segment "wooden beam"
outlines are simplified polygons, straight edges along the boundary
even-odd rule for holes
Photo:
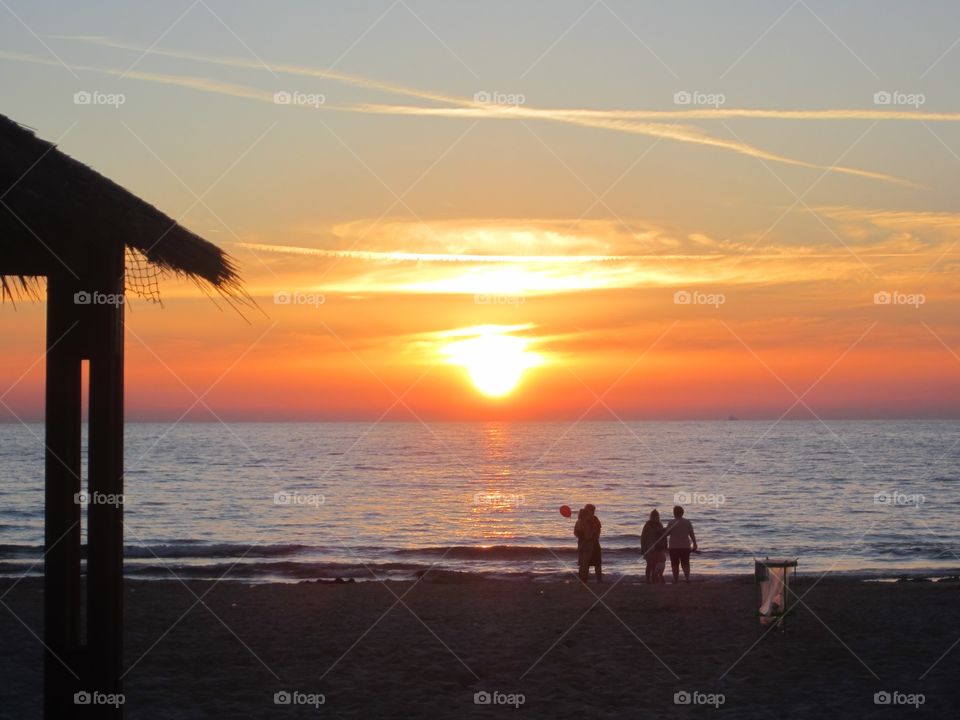
[[[104,704],[105,699],[122,693],[123,597],[123,334],[124,245],[117,241],[73,268],[79,277],[67,272],[51,274],[48,281],[47,332],[46,423],[47,427],[44,614],[45,622],[44,705],[45,718],[122,718],[123,704]],[[76,501],[81,489],[81,370],[83,358],[90,361],[87,504]],[[86,595],[81,588],[80,537],[84,506],[87,522]],[[75,703],[77,692],[95,699],[89,705]],[[85,596],[86,643],[81,636],[84,600]]]
[[[73,297],[78,288],[74,277],[63,272],[49,276],[47,306],[45,486],[44,625],[45,650],[44,661],[44,716],[49,720],[75,716],[74,693],[80,690],[80,622],[81,604],[80,581],[80,533],[81,507],[75,497],[81,490],[81,362],[80,341],[82,334]]]
[[[108,695],[122,694],[123,606],[123,467],[124,403],[123,380],[124,358],[124,245],[116,241],[97,265],[94,285],[100,293],[94,300],[101,300],[83,307],[86,325],[87,355],[90,361],[88,444],[89,479],[87,585],[87,636],[90,689]],[[98,706],[96,718],[122,718],[123,704]]]
[[[9,277],[24,276],[43,276],[47,275],[51,268],[49,263],[44,264],[32,259],[20,261],[7,259],[0,263],[0,275]]]

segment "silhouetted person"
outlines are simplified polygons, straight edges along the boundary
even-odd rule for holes
[[[578,512],[578,517],[574,529],[574,533],[577,539],[578,565],[579,567],[580,555],[583,550],[584,521],[587,516],[586,508],[581,508]]]
[[[574,533],[578,540],[578,554],[579,576],[583,582],[588,582],[589,568],[594,566],[598,583],[602,582],[602,566],[601,551],[599,540],[601,529],[601,524],[595,513],[596,509],[594,505],[588,504],[578,513],[578,520],[574,529]]]
[[[586,581],[588,573],[589,563],[592,548],[587,547],[586,537],[589,514],[585,507],[578,510],[578,518],[574,528],[574,534],[577,539],[578,571],[581,580]]]
[[[648,583],[664,583],[663,574],[665,567],[667,548],[667,533],[661,521],[658,510],[653,509],[641,532],[641,551],[646,561],[645,574]]]
[[[674,519],[667,526],[670,561],[675,585],[679,580],[679,566],[683,569],[685,581],[689,583],[690,567],[691,541],[693,552],[698,549],[697,542],[691,522],[683,517],[684,513],[684,508],[678,505],[673,508]]]

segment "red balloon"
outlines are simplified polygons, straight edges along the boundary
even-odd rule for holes
[[[567,518],[571,517],[572,513],[571,508],[567,505],[562,505],[559,509],[561,515]]]

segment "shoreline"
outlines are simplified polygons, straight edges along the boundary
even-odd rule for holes
[[[170,581],[237,583],[244,585],[292,585],[316,583],[411,583],[420,581],[441,583],[482,582],[530,583],[544,585],[569,583],[577,580],[576,569],[551,572],[526,572],[477,571],[452,568],[427,568],[393,576],[384,573],[373,576],[364,564],[347,569],[351,574],[316,574],[306,573],[302,576],[285,576],[262,573],[244,576],[236,571],[243,566],[226,564],[212,568],[195,568],[160,564],[137,572],[124,573],[125,582],[160,583]],[[866,582],[871,583],[926,582],[936,584],[960,584],[960,565],[954,568],[897,568],[854,571],[845,570],[805,571],[801,564],[798,576],[801,580]],[[717,584],[754,582],[753,572],[734,573],[698,572],[694,569],[689,582]],[[648,585],[640,569],[624,573],[604,569],[604,584]],[[25,574],[19,570],[0,571],[0,583],[21,579],[38,579],[43,577],[42,564]],[[664,576],[668,584],[673,584],[669,565]],[[589,585],[597,584],[591,570]]]

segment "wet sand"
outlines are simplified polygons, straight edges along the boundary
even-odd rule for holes
[[[951,717],[960,701],[960,645],[947,652],[960,636],[960,582],[867,583],[847,578],[801,579],[804,604],[782,634],[775,631],[757,640],[753,579],[660,586],[517,582],[428,576],[420,583],[293,584],[251,585],[235,582],[128,582],[126,590],[127,653],[126,710],[128,718],[197,718],[352,717],[443,718],[508,716],[576,718],[683,717],[720,713],[735,718]],[[18,582],[0,606],[0,718],[40,717],[42,646],[14,613],[37,635],[42,635],[42,584],[36,577]],[[922,692],[922,707],[875,705],[877,692],[901,693],[897,701]],[[275,693],[287,691],[301,701],[323,705],[276,705]],[[475,705],[477,692],[487,692],[501,704]],[[675,694],[687,693],[702,704],[676,704]],[[1,595],[14,581],[0,581]]]

